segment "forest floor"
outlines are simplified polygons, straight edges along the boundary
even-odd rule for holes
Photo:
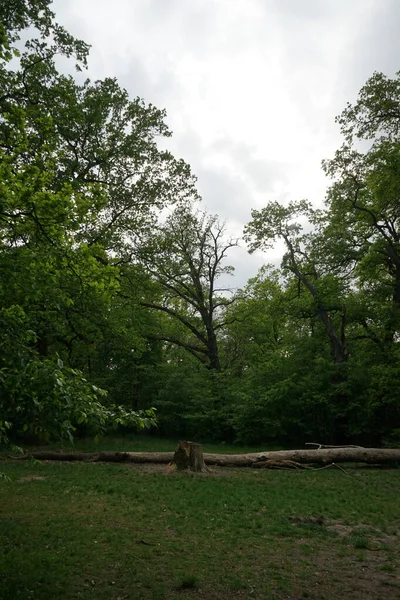
[[[164,600],[200,599],[205,600],[253,599],[262,600],[304,599],[325,600],[400,600],[400,470],[361,468],[339,471],[266,471],[246,468],[238,469],[219,468],[206,475],[168,473],[163,465],[149,465],[15,461],[3,459],[0,463],[0,471],[7,476],[0,484],[0,600],[45,600]],[[127,450],[174,450],[153,441],[151,447],[123,447]],[[227,453],[227,446],[219,446],[220,453]],[[206,450],[216,452],[217,448],[204,445]]]

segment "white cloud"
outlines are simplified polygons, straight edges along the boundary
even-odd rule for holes
[[[73,33],[92,44],[89,75],[95,78],[115,75],[134,97],[138,95],[169,112],[167,120],[175,134],[168,144],[176,155],[188,161],[199,178],[199,188],[208,211],[220,213],[237,236],[250,216],[250,208],[259,208],[270,199],[282,200],[306,198],[321,204],[327,183],[320,169],[321,160],[332,155],[342,141],[333,119],[344,107],[347,101],[354,101],[360,87],[374,70],[382,70],[390,75],[400,68],[400,5],[394,0],[217,0],[56,0],[54,8],[59,20]],[[260,263],[260,258],[234,254],[238,274],[234,285],[242,286],[247,278],[254,275]],[[278,260],[275,251],[268,260]]]

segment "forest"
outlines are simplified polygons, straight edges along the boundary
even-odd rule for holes
[[[50,441],[104,433],[114,428],[157,430],[158,435],[193,440],[294,446],[308,442],[394,446],[400,443],[400,73],[392,79],[376,71],[360,90],[356,103],[347,105],[336,120],[342,134],[343,145],[321,165],[330,183],[320,208],[306,201],[269,202],[244,225],[243,239],[231,238],[221,218],[204,212],[190,165],[165,150],[162,141],[171,135],[164,112],[139,97],[131,98],[113,77],[93,82],[84,76],[90,47],[57,24],[49,0],[16,0],[0,4],[0,441]],[[264,251],[267,264],[240,290],[229,289],[230,250],[246,243],[250,252]],[[268,252],[280,240],[285,249],[280,267],[268,263]]]

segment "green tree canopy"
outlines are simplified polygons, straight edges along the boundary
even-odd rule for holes
[[[77,423],[93,420],[107,422],[106,413],[96,399],[102,392],[90,385],[78,370],[68,368],[59,357],[60,343],[68,346],[71,357],[71,344],[93,345],[109,318],[110,310],[121,285],[120,266],[129,260],[139,231],[150,227],[160,209],[169,204],[196,197],[194,182],[187,164],[158,148],[157,138],[171,135],[164,121],[165,113],[137,98],[132,100],[114,79],[79,84],[72,75],[59,74],[55,61],[56,54],[74,58],[79,70],[85,67],[89,46],[75,39],[56,23],[48,1],[4,2],[1,7],[0,56],[0,284],[2,331],[1,347],[12,344],[13,352],[2,356],[0,365],[5,402],[3,423],[12,423],[15,430],[28,430],[43,435],[71,434]],[[32,35],[22,48],[21,32],[28,28]],[[144,423],[137,413],[131,413],[131,420],[140,425]]]

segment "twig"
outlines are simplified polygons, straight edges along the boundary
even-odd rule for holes
[[[336,463],[331,463],[322,467],[314,467],[296,462],[297,461],[284,460],[276,461],[270,460],[265,461],[261,461],[252,465],[253,467],[274,469],[287,470],[295,469],[299,470],[303,470],[316,471],[325,470],[329,469],[333,467],[338,469],[350,477],[350,473],[342,467]]]
[[[361,449],[365,447],[354,445],[326,445],[318,443],[312,443],[311,442],[304,444],[307,446],[315,446],[319,447],[316,449],[322,449],[347,448]]]
[[[310,470],[316,471],[329,469],[333,467],[334,467],[340,470],[347,475],[351,476],[349,475],[351,474],[342,467],[336,463],[331,463],[328,465],[326,465],[322,467],[317,468],[311,467],[304,467]]]

